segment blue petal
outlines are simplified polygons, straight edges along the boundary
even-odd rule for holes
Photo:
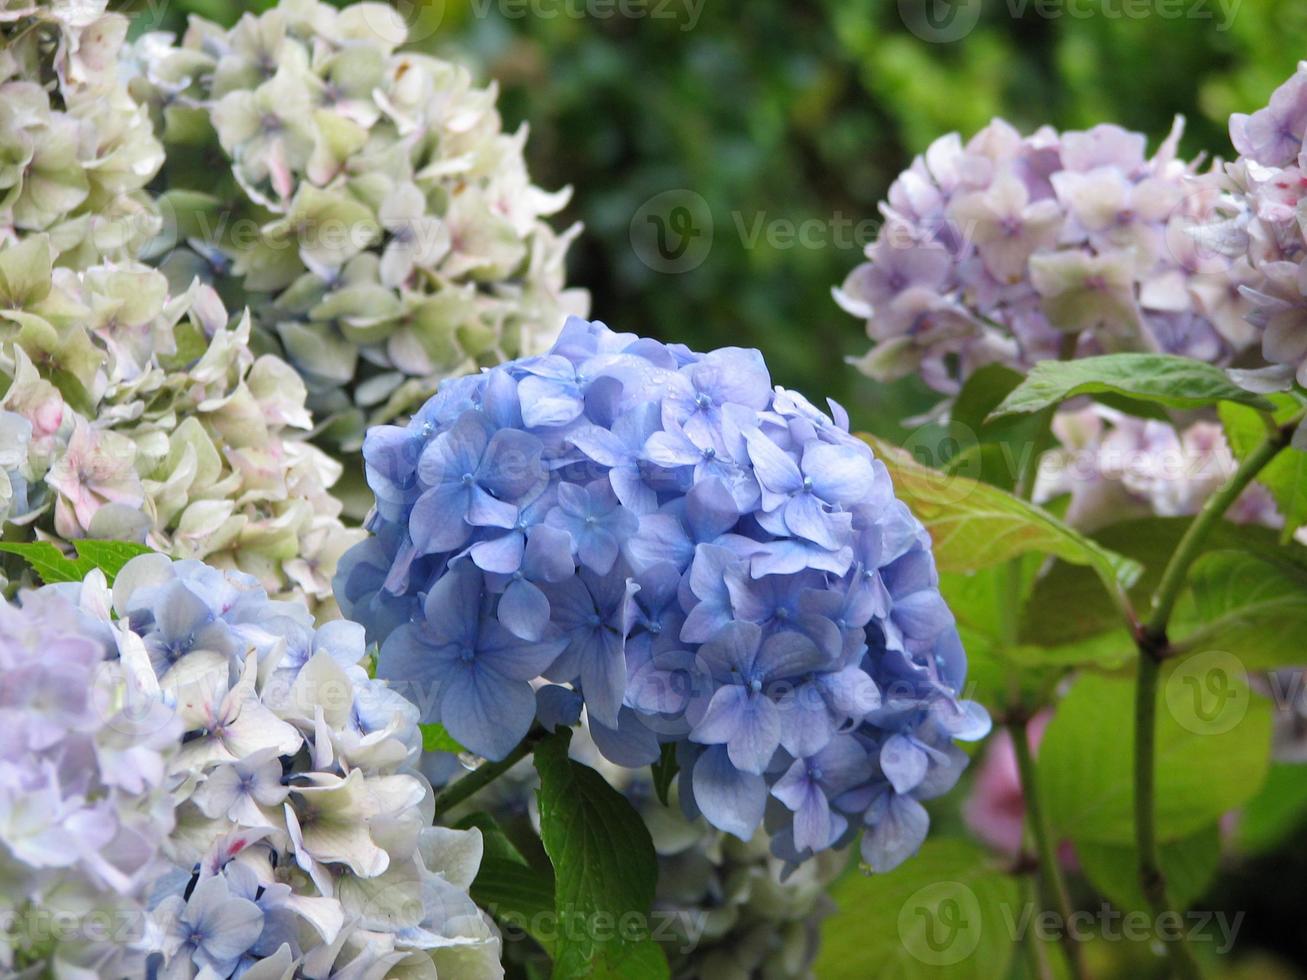
[[[513,532],[491,539],[475,543],[469,550],[469,555],[474,563],[484,571],[501,574],[512,574],[521,567],[525,545],[525,536],[520,532]]]
[[[725,749],[715,745],[703,753],[694,765],[692,780],[694,801],[708,822],[719,829],[746,841],[752,837],[762,820],[767,796],[766,784],[762,776],[751,773],[742,773],[732,765]]]
[[[548,731],[571,727],[579,721],[583,705],[582,697],[575,690],[552,684],[546,684],[536,690],[536,712],[539,723]]]
[[[431,486],[459,481],[463,475],[476,471],[489,439],[489,423],[479,412],[469,411],[462,414],[454,425],[431,440],[421,454],[418,465],[418,474],[424,485]]]
[[[922,805],[910,797],[891,794],[887,803],[878,809],[883,811],[879,819],[864,832],[861,848],[863,859],[877,872],[884,873],[892,870],[916,852],[924,841],[929,827],[929,815]]]
[[[469,504],[469,489],[461,484],[442,484],[423,493],[414,504],[408,522],[410,537],[421,554],[449,552],[463,546],[471,536],[472,530],[465,520]]]
[[[541,458],[543,446],[539,439],[528,433],[512,429],[501,429],[490,439],[477,474],[477,482],[502,500],[517,500],[538,485],[547,476]]]
[[[517,523],[518,509],[514,505],[497,499],[479,486],[473,484],[465,520],[469,525],[511,528]]]
[[[530,685],[520,681],[511,681],[491,670],[481,668],[474,662],[455,661],[444,678],[440,693],[440,722],[458,742],[475,753],[493,761],[501,760],[511,752],[526,734],[534,720],[536,701]]]
[[[929,763],[926,753],[910,739],[902,735],[896,734],[888,739],[882,747],[879,758],[881,769],[894,787],[897,793],[904,794],[917,787],[925,776]]]
[[[661,749],[656,735],[644,725],[630,708],[624,706],[618,714],[618,725],[616,729],[606,726],[594,718],[590,718],[589,727],[592,738],[604,757],[614,764],[634,769],[654,763],[660,757]]]
[[[538,525],[530,529],[523,559],[523,571],[532,579],[538,582],[557,583],[572,577],[576,568],[572,556],[570,535],[565,531],[542,525]]]
[[[523,579],[519,579],[509,583],[500,599],[497,613],[500,623],[514,635],[527,640],[540,640],[549,626],[550,606],[547,597],[535,584]]]

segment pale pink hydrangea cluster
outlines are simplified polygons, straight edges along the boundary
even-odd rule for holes
[[[1067,493],[1071,496],[1066,518],[1073,526],[1091,531],[1113,522],[1153,515],[1167,517],[1193,515],[1234,473],[1238,465],[1219,423],[1200,419],[1180,428],[1163,421],[1138,418],[1095,404],[1056,415],[1052,426],[1060,445],[1041,459],[1034,499],[1042,503]],[[1259,483],[1251,484],[1227,513],[1227,519],[1240,523],[1278,527],[1284,524],[1271,493]]]

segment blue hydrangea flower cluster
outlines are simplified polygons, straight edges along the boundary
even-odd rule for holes
[[[797,394],[774,387],[758,351],[730,348],[700,354],[573,318],[551,351],[448,383],[406,425],[370,429],[363,452],[376,503],[367,523],[374,536],[345,555],[337,579],[338,602],[381,645],[377,672],[469,750],[493,759],[505,758],[537,719],[548,728],[584,717],[604,756],[628,768],[653,763],[670,743],[679,759],[682,806],[745,840],[766,820],[777,854],[796,861],[864,834],[863,856],[875,868],[891,868],[917,849],[928,828],[922,800],[949,789],[966,762],[953,740],[983,737],[990,724],[981,707],[959,699],[966,663],[953,618],[941,598],[927,533],[894,494],[887,470],[848,430],[846,413],[832,404],[834,420]]]

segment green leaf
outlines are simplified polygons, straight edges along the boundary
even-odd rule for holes
[[[1288,561],[1272,561],[1240,551],[1216,551],[1203,555],[1190,571],[1190,582],[1193,593],[1193,613],[1182,609],[1181,618],[1199,624],[1193,632],[1178,637],[1176,644],[1187,653],[1202,655],[1210,651],[1222,651],[1234,655],[1250,670],[1299,664],[1304,660],[1303,636],[1307,634],[1307,572]]]
[[[478,811],[457,822],[459,829],[478,828],[482,833],[483,857],[470,891],[473,900],[492,915],[506,930],[505,941],[515,941],[524,933],[537,941],[546,952],[552,952],[555,936],[550,929],[555,905],[555,885],[549,869],[532,867],[490,814]]]
[[[153,549],[143,544],[135,542],[87,539],[78,539],[72,542],[79,558],[90,561],[95,567],[103,571],[110,585],[128,561],[141,555],[153,553]]]
[[[1036,582],[1023,610],[1019,635],[1022,643],[1053,648],[1074,646],[1107,633],[1124,640],[1128,649],[1134,643],[1124,629],[1119,608],[1097,587],[1090,569],[1057,561]],[[1150,517],[1119,522],[1094,532],[1093,538],[1102,546],[1135,561],[1144,570],[1128,592],[1136,609],[1146,608],[1166,564],[1193,518],[1189,517],[1160,518]],[[1307,549],[1294,545],[1281,548],[1274,530],[1255,526],[1241,526],[1223,522],[1213,527],[1204,544],[1205,549],[1237,548],[1293,563],[1307,572]],[[1183,613],[1177,613],[1177,623],[1183,620]]]
[[[1266,701],[1253,695],[1234,664],[1220,658],[1194,658],[1171,665],[1163,671],[1157,711],[1156,758],[1156,823],[1160,842],[1180,840],[1202,830],[1255,795],[1269,765],[1271,711]],[[1082,673],[1058,707],[1046,731],[1038,758],[1039,779],[1049,818],[1060,838],[1129,846],[1133,843],[1134,679]]]
[[[950,980],[987,980],[1008,975],[1022,913],[1017,879],[1002,872],[989,854],[971,843],[958,839],[934,838],[927,841],[915,857],[890,873],[865,876],[854,870],[838,880],[831,892],[839,910],[823,923],[821,949],[812,974],[825,980],[864,980],[871,977],[892,977],[896,980],[943,978]]]
[[[948,433],[964,450],[946,466],[949,472],[968,476],[1005,489],[1012,489],[1028,455],[1036,453],[1047,428],[1046,419],[1015,416],[990,421],[988,416],[1022,380],[1022,374],[999,363],[984,365],[970,376],[950,408]]]
[[[1158,850],[1169,898],[1175,907],[1186,909],[1202,896],[1214,878],[1220,861],[1221,839],[1219,826],[1214,824],[1185,838],[1161,844]],[[1086,841],[1076,841],[1075,853],[1085,873],[1097,890],[1123,911],[1145,910],[1149,908],[1139,885],[1137,851],[1133,846]]]
[[[475,828],[481,831],[483,840],[483,860],[487,858],[497,858],[525,865],[528,863],[520,851],[508,837],[492,815],[483,811],[478,811],[461,818],[455,826],[459,829],[470,829]]]
[[[1108,393],[1178,409],[1193,409],[1228,401],[1268,410],[1272,407],[1266,399],[1235,384],[1223,370],[1207,363],[1173,355],[1130,353],[1120,353],[1067,361],[1044,360],[1036,363],[1025,380],[989,416],[994,419],[1013,414],[1036,412],[1080,395]]]
[[[672,743],[667,743],[662,746],[660,759],[651,766],[654,787],[658,799],[665,806],[669,805],[669,797],[670,789],[679,772],[679,763],[676,757],[676,746]]]
[[[63,582],[80,582],[96,565],[88,558],[69,559],[53,543],[46,541],[25,543],[0,542],[0,552],[18,555],[28,563],[45,584],[51,584]]]
[[[1140,570],[1135,563],[1105,549],[1062,523],[1048,512],[998,488],[961,476],[942,473],[917,464],[900,450],[872,436],[861,434],[888,468],[897,494],[931,533],[935,558],[940,571],[975,571],[1032,551],[1055,555],[1073,563],[1091,567],[1114,594],[1135,580]]]
[[[467,750],[451,736],[441,723],[424,723],[419,725],[421,731],[424,751],[429,752],[463,753]]]
[[[642,971],[647,969],[649,953],[632,953],[632,948],[649,941],[649,918],[657,876],[657,859],[647,826],[629,802],[594,770],[568,758],[571,730],[562,730],[545,739],[535,748],[534,759],[541,783],[538,795],[542,841],[555,870],[555,909],[558,920],[554,978],[612,974],[634,955]],[[635,928],[616,929],[614,923],[624,922],[628,925],[637,920]],[[664,959],[660,976],[668,975]]]
[[[1242,810],[1238,824],[1237,839],[1243,852],[1253,854],[1265,853],[1277,847],[1291,836],[1298,834],[1307,820],[1307,773],[1301,764],[1279,763],[1272,766],[1262,789]]]
[[[1285,521],[1280,540],[1288,542],[1298,528],[1307,523],[1307,451],[1291,446],[1278,454],[1258,475],[1257,481],[1270,491]],[[1236,457],[1242,459],[1259,446],[1268,434],[1261,414],[1246,407],[1227,404],[1220,407],[1220,416],[1227,438]],[[1274,404],[1273,418],[1277,424],[1285,423],[1302,408],[1298,399],[1291,395],[1275,394],[1270,397]],[[1296,436],[1303,435],[1301,427]]]

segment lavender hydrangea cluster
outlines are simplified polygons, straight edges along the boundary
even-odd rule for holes
[[[181,725],[162,703],[140,706],[129,697],[133,679],[125,663],[112,658],[100,632],[79,629],[77,609],[62,594],[50,592],[28,596],[21,608],[0,602],[0,849],[0,971],[6,976],[143,976],[144,909],[150,885],[167,867],[158,847],[175,826],[166,773],[181,733]]]
[[[381,643],[378,671],[469,750],[495,760],[507,756],[537,718],[547,726],[577,721],[583,706],[590,733],[605,758],[628,768],[653,763],[670,743],[679,758],[682,806],[722,830],[748,840],[765,818],[777,854],[796,861],[847,841],[864,828],[863,854],[874,868],[891,868],[912,853],[926,835],[928,817],[920,801],[949,789],[966,762],[953,740],[981,737],[990,725],[982,708],[959,699],[966,663],[952,616],[939,594],[928,535],[894,494],[887,472],[833,405],[834,420],[796,393],[773,387],[759,352],[732,348],[701,354],[572,318],[550,352],[447,383],[406,425],[370,429],[363,451],[376,504],[367,524],[375,535],[343,557],[336,590],[342,609]]]
[[[875,346],[857,365],[872,377],[887,380],[918,372],[934,389],[953,395],[976,368],[995,361],[1024,371],[1039,360],[1075,353],[1084,356],[1121,351],[1158,351],[1221,364],[1253,343],[1256,333],[1244,319],[1249,303],[1238,287],[1252,277],[1250,267],[1198,242],[1192,229],[1213,217],[1217,189],[1196,178],[1200,161],[1186,162],[1176,156],[1183,123],[1180,119],[1152,157],[1145,157],[1146,137],[1110,124],[1060,134],[1047,126],[1025,137],[1003,120],[994,120],[964,144],[956,133],[939,139],[894,182],[882,210],[885,225],[866,250],[867,262],[857,267],[834,295],[846,310],[865,319]]]
[[[82,582],[47,587],[24,598],[24,613],[4,610],[5,623],[18,622],[33,664],[4,663],[5,709],[26,712],[8,730],[6,757],[26,758],[18,783],[31,796],[7,798],[4,839],[25,863],[42,869],[84,859],[111,882],[129,871],[111,866],[157,850],[163,863],[147,880],[139,929],[121,947],[144,960],[142,968],[111,974],[168,978],[214,977],[437,976],[501,977],[498,935],[466,894],[481,859],[480,832],[433,827],[431,787],[414,767],[421,745],[415,708],[381,682],[368,677],[362,627],[338,620],[316,629],[306,605],[273,601],[251,576],[151,553],[127,562],[109,589],[98,571]],[[127,833],[147,829],[118,798],[103,805],[87,786],[87,750],[73,750],[103,727],[113,731],[98,761],[105,783],[124,786],[127,802],[151,787],[165,787],[162,812],[142,843]],[[120,681],[122,711],[97,725],[86,723],[87,675],[103,660]],[[78,741],[64,752],[57,743],[66,727]]]
[[[313,409],[338,441],[357,449],[365,420],[391,420],[425,401],[441,379],[546,348],[568,313],[585,313],[589,297],[564,285],[564,255],[580,226],[557,234],[543,219],[564,207],[570,192],[548,193],[531,183],[523,155],[527,131],[503,132],[494,87],[479,88],[462,66],[403,48],[409,36],[404,16],[386,3],[356,3],[339,10],[316,0],[285,0],[263,14],[247,13],[231,30],[194,16],[179,45],[169,34],[147,33],[133,47],[131,91],[151,112],[168,151],[164,208],[173,220],[159,243],[162,267],[180,284],[199,273],[216,283],[230,305],[251,306],[258,328],[279,345],[309,384]]]
[[[1240,157],[1226,168],[1225,183],[1228,193],[1222,202],[1234,210],[1209,228],[1207,241],[1226,252],[1249,273],[1242,277],[1240,291],[1249,306],[1248,318],[1260,337],[1262,353],[1271,364],[1283,365],[1298,384],[1307,388],[1307,282],[1303,274],[1307,237],[1300,219],[1302,200],[1307,189],[1307,62],[1301,62],[1295,74],[1273,92],[1267,106],[1249,115],[1237,113],[1230,118],[1230,137]]]

